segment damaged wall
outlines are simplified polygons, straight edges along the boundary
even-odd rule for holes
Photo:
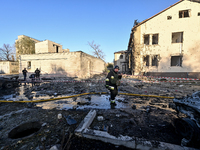
[[[18,73],[19,67],[19,63],[18,62],[10,61],[0,61],[0,74],[5,74]]]
[[[200,35],[196,33],[200,32],[200,16],[198,15],[200,11],[200,3],[185,0],[180,2],[179,2],[173,6],[154,16],[148,20],[136,27],[133,31],[134,35],[134,39],[133,58],[134,64],[133,71],[135,75],[139,74],[142,72],[151,73],[178,72],[200,72],[199,66],[200,62],[199,58],[200,56]],[[146,59],[147,55],[149,58],[149,66],[146,65]]]
[[[85,78],[90,77],[90,75],[94,72],[98,73],[103,71],[105,67],[105,63],[103,60],[99,59],[96,58],[80,51],[77,52],[56,53],[41,54],[23,55],[20,56],[20,70],[23,70],[23,68],[27,68],[28,72],[34,72],[37,68],[42,71],[40,72],[43,74],[65,74],[69,77],[76,77]]]
[[[35,52],[36,54],[43,53],[58,53],[63,52],[62,49],[62,45],[56,43],[48,40],[46,40],[35,44]]]

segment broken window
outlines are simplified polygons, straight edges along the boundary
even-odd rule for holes
[[[123,55],[120,55],[120,59],[123,59]]]
[[[145,45],[149,45],[149,35],[144,35],[144,43]]]
[[[171,66],[182,66],[182,56],[171,56]]]
[[[172,43],[183,43],[183,32],[174,32],[176,33],[172,33]]]
[[[172,18],[172,16],[167,16],[167,20],[171,20]]]
[[[153,34],[152,39],[152,44],[155,45],[153,44],[158,44],[158,34]]]
[[[143,57],[144,66],[149,66],[149,55],[147,55]]]
[[[181,10],[183,11],[179,11],[179,18],[183,18],[190,17],[190,13],[189,10]]]
[[[159,59],[158,55],[153,55],[152,58],[152,66],[158,66],[158,57]]]
[[[31,61],[28,61],[27,64],[27,68],[30,69],[31,67]]]

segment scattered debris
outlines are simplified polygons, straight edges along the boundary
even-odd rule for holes
[[[124,140],[129,136],[139,138],[143,138],[156,142],[150,143],[153,146],[158,145],[162,142],[185,146],[198,147],[198,145],[194,145],[189,138],[176,133],[173,120],[178,120],[177,125],[185,124],[190,127],[190,126],[195,124],[198,128],[199,121],[198,110],[198,100],[195,98],[199,96],[196,94],[191,96],[197,101],[188,102],[186,98],[184,103],[178,97],[189,97],[194,89],[194,91],[200,90],[199,84],[195,83],[183,83],[180,89],[180,84],[170,83],[144,83],[140,82],[136,83],[127,82],[120,85],[120,93],[148,94],[153,95],[173,96],[176,95],[176,101],[171,99],[137,96],[121,95],[117,95],[116,106],[113,110],[109,102],[109,93],[97,95],[90,95],[75,97],[68,99],[39,103],[0,103],[0,122],[1,120],[0,145],[1,149],[14,149],[12,150],[25,149],[62,149],[91,149],[97,146],[100,149],[116,149],[116,145],[81,138],[77,136],[76,127],[82,124],[90,128],[90,131],[96,130],[100,132],[105,132],[115,137],[123,137]],[[51,82],[47,81],[36,85],[29,84],[11,89],[1,89],[0,95],[0,99],[9,100],[9,101],[26,100],[32,101],[33,100],[50,99],[55,97],[59,98],[63,96],[94,92],[108,92],[103,83],[88,82],[94,80],[86,80],[89,81],[84,83],[72,82]],[[8,133],[14,128],[22,124],[28,121],[39,121],[41,126],[40,130],[36,132],[33,136],[24,140],[21,138],[14,139],[8,138]],[[98,117],[92,121],[90,119],[84,120],[90,110],[92,110],[90,117],[94,118],[96,113],[104,118],[98,122]],[[104,80],[106,76],[99,76],[94,79],[97,80]],[[186,117],[185,111],[187,112],[189,121],[181,119]],[[59,80],[75,80],[77,79],[59,78]],[[62,114],[62,118],[58,121],[58,114]],[[126,148],[117,145],[117,149],[124,149]],[[179,105],[179,115],[177,115],[176,110]],[[65,105],[71,105],[70,108],[65,109]],[[198,137],[195,133],[193,131],[193,137]],[[95,100],[99,103],[94,103]],[[78,129],[82,132],[81,128]],[[135,81],[133,79],[129,81]],[[190,122],[192,119],[193,123]],[[126,81],[126,79],[121,80]]]
[[[77,121],[74,119],[69,115],[67,118],[65,115],[66,120],[69,125],[77,124]]]

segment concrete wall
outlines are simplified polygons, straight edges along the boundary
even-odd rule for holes
[[[77,77],[84,78],[88,77],[94,72],[102,72],[104,69],[105,65],[104,61],[101,60],[82,52],[67,52],[65,53],[54,53],[42,54],[22,55],[20,57],[20,69],[22,72],[23,68],[27,68],[28,72],[34,72],[37,68],[42,71],[40,72],[43,74],[65,74],[70,77]],[[29,68],[28,66],[31,62],[31,67]]]
[[[6,74],[19,73],[18,70],[19,72],[19,63],[18,62],[4,61],[0,61],[0,73],[2,74]]]
[[[134,36],[135,41],[137,41],[135,45],[135,49],[139,48],[135,52],[139,53],[138,55],[134,54],[135,56],[135,74],[139,74],[141,72],[200,72],[200,67],[199,69],[200,61],[200,34],[198,34],[200,31],[200,16],[197,15],[200,11],[200,3],[185,0],[168,9],[165,11],[149,20],[137,27]],[[172,43],[172,32],[183,32],[183,43]],[[182,56],[182,66],[171,66],[171,56]],[[159,55],[160,57],[158,64],[158,66],[151,66],[151,59],[153,55]],[[179,18],[179,11],[189,9],[190,17],[183,18]],[[145,66],[144,64],[143,57],[150,54],[150,66]],[[158,44],[152,44],[152,35],[158,34]],[[149,41],[149,45],[144,45],[144,35],[148,35],[150,36]],[[172,19],[168,20],[167,17],[172,16]]]
[[[85,53],[81,52],[81,75],[84,79],[84,77],[89,77],[94,74],[98,74],[102,73],[105,69],[106,67],[106,63],[102,60],[92,56]]]
[[[56,43],[48,40],[46,40],[35,44],[35,52],[36,54],[45,53],[59,53],[63,52],[62,49],[62,45]]]

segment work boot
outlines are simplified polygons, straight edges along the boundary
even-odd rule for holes
[[[116,106],[115,100],[111,100],[110,103],[111,105],[115,105]]]

